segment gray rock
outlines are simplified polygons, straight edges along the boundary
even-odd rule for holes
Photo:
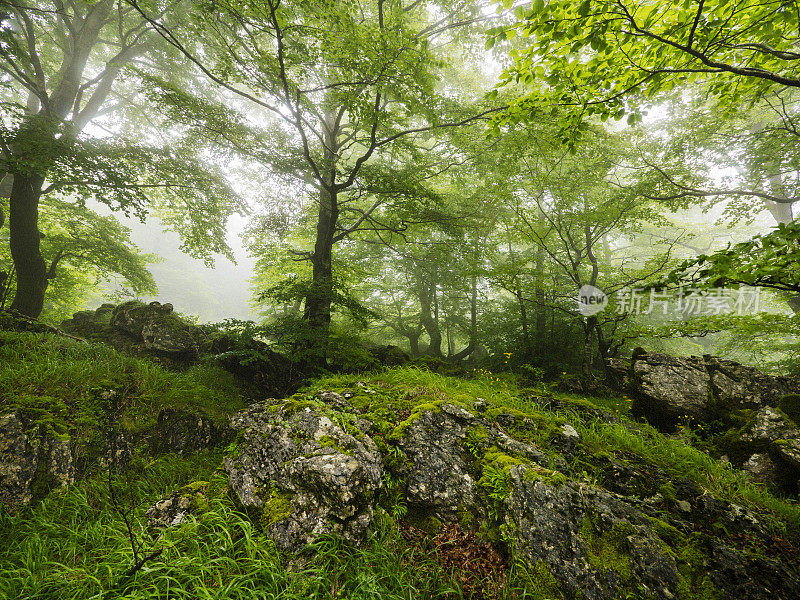
[[[75,477],[75,471],[69,437],[65,436],[58,436],[44,427],[28,423],[19,413],[15,412],[0,416],[0,501],[12,509],[42,498],[53,489],[60,489],[72,483]]]
[[[294,414],[287,414],[274,405],[257,404],[233,416],[230,425],[241,434],[239,456],[225,458],[224,466],[229,476],[231,486],[243,506],[256,510],[265,532],[273,538],[280,549],[298,551],[321,534],[332,534],[353,542],[362,541],[373,519],[375,497],[382,484],[382,466],[380,454],[370,438],[356,439],[319,410],[304,409]]]
[[[764,442],[769,443],[779,439],[800,439],[800,431],[779,411],[769,406],[765,406],[756,413],[753,423],[744,429],[740,436],[741,441],[746,442]]]
[[[755,482],[760,483],[767,484],[775,481],[778,472],[777,467],[768,454],[764,453],[754,453],[743,465],[743,470],[749,472]]]
[[[655,353],[645,353],[634,357],[632,382],[634,394],[632,412],[658,424],[674,424],[680,417],[689,416],[699,420],[705,420],[713,415],[714,401],[711,391],[711,381],[702,358],[696,357],[681,358]]]
[[[516,559],[531,565],[543,563],[569,597],[581,595],[589,600],[603,600],[617,597],[624,578],[633,578],[641,587],[642,597],[673,599],[680,578],[674,558],[663,551],[661,542],[652,532],[643,513],[627,504],[622,498],[597,489],[582,489],[576,484],[550,485],[538,478],[531,478],[528,467],[518,466],[511,469],[512,490],[505,502],[506,507],[505,524]],[[616,564],[607,561],[614,556]]]
[[[148,305],[135,301],[130,301],[117,306],[113,311],[109,326],[113,329],[123,332],[143,347],[143,351],[166,355],[172,358],[181,358],[187,360],[194,360],[199,352],[196,340],[199,329],[183,322],[173,314],[172,305],[153,302]]]
[[[175,527],[185,522],[190,515],[196,515],[206,510],[208,504],[205,494],[207,482],[197,482],[179,489],[168,497],[157,502],[147,509],[145,516],[151,529],[161,529]]]
[[[409,463],[404,475],[407,481],[407,501],[415,507],[433,510],[439,517],[449,518],[464,510],[476,510],[477,497],[476,482],[469,468],[470,459],[464,445],[470,425],[477,421],[471,414],[456,407],[448,407],[449,411],[424,411],[412,425],[399,444]]]
[[[522,457],[534,463],[544,466],[548,464],[547,457],[535,447],[511,438],[496,425],[461,408],[450,404],[443,404],[440,410],[427,410],[422,412],[405,433],[398,444],[406,459],[404,472],[400,475],[407,481],[407,502],[415,508],[431,512],[443,520],[451,519],[465,511],[480,516],[484,502],[479,500],[474,462],[475,458],[467,444],[470,430],[480,431],[483,436],[479,450],[484,451],[493,445],[510,455]]]
[[[705,360],[707,369],[710,374],[713,394],[720,408],[728,410],[735,410],[741,408],[758,408],[766,404],[774,404],[784,395],[797,392],[798,386],[797,381],[789,377],[767,375],[755,368],[743,365],[730,360],[709,356],[705,356]]]

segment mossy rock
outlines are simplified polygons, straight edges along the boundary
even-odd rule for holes
[[[780,398],[777,406],[792,422],[796,426],[800,427],[800,394],[789,394]]]

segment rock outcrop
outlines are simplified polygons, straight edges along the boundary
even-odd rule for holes
[[[256,404],[232,417],[231,426],[241,434],[238,453],[225,459],[224,466],[230,477],[230,484],[242,505],[252,511],[263,528],[282,550],[297,551],[322,534],[334,534],[353,542],[363,541],[374,516],[374,506],[383,472],[380,455],[373,441],[367,436],[356,437],[319,410],[313,411],[307,407],[294,412],[294,407]]]
[[[800,380],[791,377],[767,375],[754,368],[728,360],[707,355],[702,357],[676,357],[658,353],[650,353],[637,349],[628,363],[617,359],[610,361],[608,366],[613,380],[621,391],[630,392],[634,398],[632,409],[634,413],[663,428],[673,427],[680,420],[687,417],[706,421],[740,409],[758,409],[764,406],[777,406],[783,397],[800,391]]]
[[[82,311],[74,314],[72,319],[64,321],[61,326],[65,331],[88,339],[107,342],[118,350],[138,355],[149,355],[173,361],[187,363],[193,362],[198,357],[199,343],[203,337],[202,329],[185,322],[174,314],[172,305],[153,302],[146,304],[136,301],[129,301],[117,306],[105,304],[94,311]]]
[[[208,501],[206,497],[207,482],[196,482],[180,488],[168,497],[161,500],[149,507],[145,513],[149,529],[156,530],[175,527],[185,522],[190,515],[197,515],[205,511],[208,507]]]
[[[118,430],[110,442],[82,432],[61,428],[57,431],[47,418],[36,420],[40,415],[35,411],[18,409],[0,416],[0,503],[13,510],[44,498],[51,491],[63,488],[93,470],[114,468],[125,469],[137,450],[153,454],[171,452],[180,453],[200,450],[230,441],[233,433],[226,425],[217,424],[207,416],[170,408],[159,411],[156,425],[132,435]]]
[[[75,469],[69,437],[57,434],[52,428],[34,423],[18,410],[4,415],[0,415],[0,502],[11,507],[19,506],[44,497],[52,490],[62,488],[74,481]]]
[[[800,380],[792,377],[767,375],[755,368],[712,356],[694,357],[676,357],[637,350],[628,364],[616,359],[609,364],[615,382],[633,397],[632,412],[668,433],[680,425],[707,429],[710,442],[737,467],[751,474],[755,481],[768,484],[786,494],[797,495],[800,478],[800,427],[784,410],[790,411],[796,419],[796,407],[800,406],[796,393],[800,388]]]
[[[554,417],[548,431],[541,432],[542,423],[523,415],[487,409],[484,399],[474,399],[473,405],[440,401],[418,405],[389,435],[376,433],[385,425],[371,402],[327,390],[315,396],[256,404],[232,417],[232,425],[239,433],[238,450],[224,462],[232,489],[241,503],[282,551],[298,552],[320,535],[335,535],[354,542],[362,541],[384,498],[407,505],[408,517],[431,529],[449,522],[470,523],[511,554],[510,560],[528,570],[555,597],[609,600],[625,597],[661,599],[715,597],[743,600],[791,600],[800,591],[800,573],[783,560],[749,551],[748,544],[770,539],[771,531],[747,510],[709,495],[691,480],[678,478],[650,465],[639,468],[614,459],[582,455],[583,464],[608,462],[608,486],[572,479],[566,462],[515,436],[535,431],[557,446],[580,452],[581,438],[576,429]]]

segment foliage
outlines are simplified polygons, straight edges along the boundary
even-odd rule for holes
[[[758,235],[754,238],[708,255],[703,254],[683,262],[675,268],[663,282],[664,284],[691,283],[700,283],[714,287],[737,287],[741,285],[760,287],[789,292],[800,292],[800,223],[793,222],[788,224],[779,223],[774,231],[764,235]]]
[[[735,110],[743,100],[754,102],[780,86],[800,86],[795,45],[798,40],[796,3],[789,0],[749,0],[733,3],[722,0],[694,2],[673,0],[642,2],[635,0],[556,0],[547,2],[535,0],[529,8],[520,6],[515,9],[515,23],[496,28],[486,44],[490,48],[496,40],[508,40],[519,34],[524,40],[521,46],[510,49],[513,64],[503,76],[503,83],[521,82],[533,90],[512,104],[508,117],[515,119],[532,110],[557,105],[578,107],[566,117],[576,131],[585,131],[584,116],[596,114],[602,119],[619,118],[629,112],[628,123],[640,121],[642,112],[662,97],[663,93],[688,82],[702,81],[706,93]]]
[[[112,282],[120,284],[123,293],[142,295],[156,294],[158,290],[146,265],[159,261],[157,256],[141,252],[130,240],[130,230],[121,224],[112,216],[102,216],[83,205],[52,198],[43,200],[40,205],[39,228],[42,234],[42,253],[50,266],[51,276],[43,319],[57,323],[66,318],[83,306],[88,296],[101,285]],[[0,269],[12,274],[13,268],[6,244],[0,246]],[[7,206],[7,202],[0,200],[0,210]],[[10,277],[13,295],[15,278]]]

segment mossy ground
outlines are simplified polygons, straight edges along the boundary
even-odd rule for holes
[[[148,360],[126,356],[102,344],[84,343],[51,334],[35,334],[0,331],[0,394],[3,412],[19,409],[32,425],[48,427],[58,435],[69,435],[84,440],[98,430],[108,407],[103,406],[101,391],[112,390],[118,393],[119,423],[124,430],[134,433],[152,426],[161,408],[167,407],[183,409],[205,415],[220,423],[245,404],[233,377],[219,367],[201,364],[180,373],[170,371]]]
[[[140,524],[145,506],[192,482],[209,482],[204,495],[209,509],[188,525],[170,533],[164,554],[135,577],[125,598],[254,597],[307,598],[374,597],[405,598],[412,589],[415,597],[460,598],[459,581],[431,557],[410,547],[398,532],[403,516],[403,457],[395,443],[426,410],[439,411],[446,402],[503,423],[508,434],[563,459],[553,443],[565,424],[571,424],[581,436],[561,472],[529,468],[531,475],[555,486],[572,479],[584,485],[603,486],[603,472],[593,467],[604,458],[693,480],[704,492],[749,508],[781,539],[791,539],[800,533],[800,509],[793,503],[778,499],[701,451],[628,418],[630,401],[625,398],[589,398],[516,388],[510,380],[483,374],[472,379],[440,376],[422,368],[400,368],[367,374],[320,378],[288,400],[275,403],[276,410],[291,412],[313,407],[325,411],[350,434],[364,437],[355,420],[369,421],[369,433],[384,456],[388,474],[373,538],[360,550],[326,538],[318,542],[316,558],[299,570],[288,570],[263,533],[264,523],[252,523],[234,508],[221,473],[214,473],[224,451],[187,457],[138,458],[133,466],[141,475],[129,492],[136,497],[132,517]],[[181,373],[172,373],[147,361],[125,357],[104,346],[80,343],[50,335],[0,332],[0,393],[5,407],[21,407],[38,426],[51,427],[56,435],[73,435],[98,425],[97,389],[118,389],[123,399],[124,425],[133,432],[149,426],[162,406],[198,410],[220,421],[244,405],[232,379],[218,369],[202,365]],[[133,558],[122,518],[110,505],[103,478],[89,478],[16,515],[0,511],[0,524],[9,542],[0,548],[0,561],[6,569],[0,585],[0,597],[87,598],[108,588]],[[473,456],[481,485],[501,499],[508,493],[508,472],[527,461],[491,445],[482,425],[469,431],[466,453]],[[702,564],[701,544],[662,521],[652,527],[675,556],[684,579],[681,598],[715,598],[715,590],[706,577],[691,565]],[[509,565],[507,584],[494,598],[559,598],[556,580],[544,565]],[[620,536],[588,526],[585,533],[596,560],[610,564],[623,580],[628,570]],[[357,414],[340,413],[323,404],[315,395],[323,389],[343,393]],[[270,497],[266,526],[285,516],[290,499],[278,494]],[[442,525],[428,517],[425,535],[438,536]],[[498,513],[494,525],[494,542],[502,542]],[[464,516],[464,528],[482,527]],[[600,410],[612,418],[597,418]],[[236,454],[235,442],[226,451]]]

